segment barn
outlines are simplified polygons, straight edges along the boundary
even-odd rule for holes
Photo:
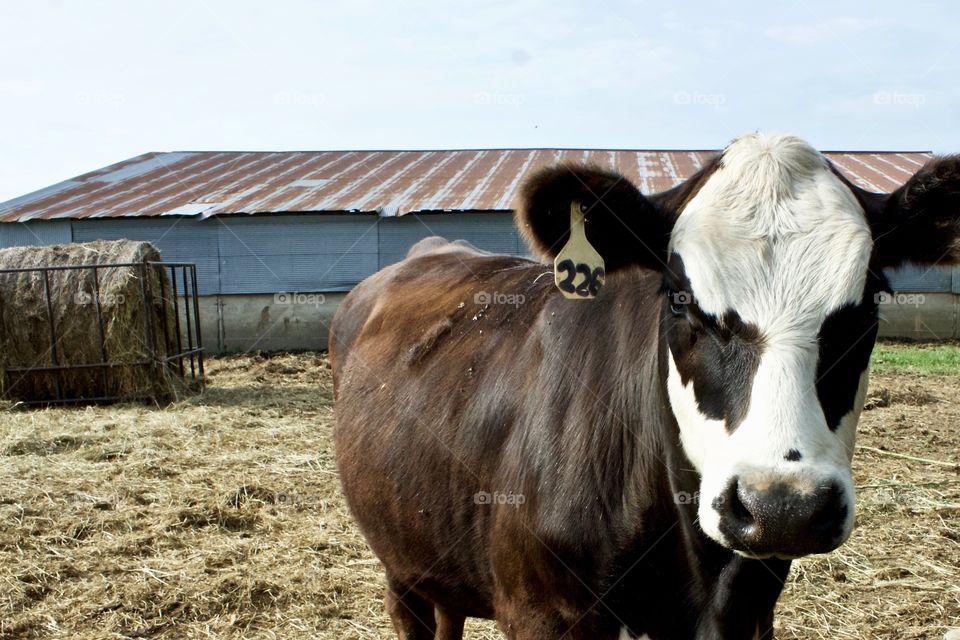
[[[587,162],[617,170],[649,192],[670,188],[697,170],[713,151],[528,149],[426,151],[180,152],[146,153],[0,204],[0,247],[55,244],[124,238],[150,241],[160,249],[165,260],[197,263],[204,343],[210,352],[325,348],[328,320],[345,293],[371,273],[402,258],[411,245],[428,234],[463,239],[490,251],[522,255],[528,251],[512,222],[511,203],[525,175],[552,162]],[[906,269],[889,273],[896,295],[883,301],[881,335],[920,339],[960,338],[960,268]],[[846,176],[866,190],[893,191],[932,156],[929,152],[844,152],[826,153]]]

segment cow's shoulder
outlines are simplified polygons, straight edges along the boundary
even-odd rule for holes
[[[373,352],[378,360],[397,358],[411,366],[422,362],[444,344],[455,342],[459,351],[467,351],[491,340],[507,339],[503,329],[509,325],[511,334],[523,333],[551,292],[553,279],[550,267],[519,257],[495,254],[480,250],[465,241],[448,241],[438,237],[430,237],[416,243],[409,251],[406,258],[370,276],[351,291],[338,309],[331,332],[331,351],[340,350],[336,359],[342,361],[346,350],[358,345]]]
[[[469,242],[461,239],[451,241],[439,236],[434,235],[424,238],[413,245],[406,254],[406,258],[413,258],[430,253],[438,253],[461,252],[481,256],[494,256],[496,254],[479,249]]]

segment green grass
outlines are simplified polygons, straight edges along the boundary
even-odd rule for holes
[[[926,375],[960,375],[960,346],[948,344],[919,344],[885,343],[881,342],[876,345],[872,357],[872,371],[879,373],[912,373]]]

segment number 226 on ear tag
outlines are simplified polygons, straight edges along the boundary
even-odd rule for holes
[[[580,202],[573,201],[570,210],[570,231],[568,241],[554,259],[555,284],[565,297],[572,299],[588,299],[596,296],[605,279],[604,261],[600,255],[590,244],[585,235],[585,218]]]

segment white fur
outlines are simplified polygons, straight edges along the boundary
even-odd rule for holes
[[[618,640],[652,640],[647,634],[645,634],[636,638],[630,634],[626,627],[622,627]]]
[[[846,304],[859,302],[863,294],[873,240],[863,212],[850,190],[831,172],[824,157],[798,138],[755,134],[738,139],[724,152],[721,165],[681,213],[671,237],[671,250],[681,256],[698,306],[718,317],[734,309],[744,321],[757,326],[764,338],[764,350],[752,386],[749,408],[742,423],[729,435],[722,422],[708,419],[699,412],[691,385],[684,388],[671,356],[668,393],[680,427],[683,448],[702,476],[699,509],[702,530],[722,544],[726,542],[718,529],[719,517],[712,505],[734,476],[774,478],[802,487],[830,481],[840,484],[848,501],[848,519],[844,539],[852,529],[854,509],[850,459],[855,428],[866,387],[866,376],[862,377],[857,404],[835,432],[829,431],[816,393],[817,335],[826,316]],[[802,452],[802,461],[788,462],[783,457],[791,448]]]

